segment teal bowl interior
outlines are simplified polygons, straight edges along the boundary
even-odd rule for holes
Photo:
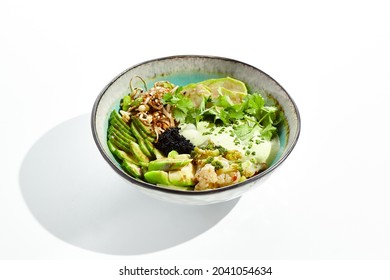
[[[101,92],[94,105],[92,115],[92,130],[95,141],[102,155],[117,172],[126,179],[140,186],[166,191],[165,187],[158,187],[131,177],[121,169],[120,165],[109,151],[106,141],[109,115],[113,109],[119,109],[120,100],[129,92],[129,85],[131,78],[138,75],[144,79],[150,89],[156,81],[166,80],[178,86],[213,78],[219,78],[229,76],[241,80],[246,83],[250,93],[263,90],[267,93],[266,102],[278,105],[283,110],[285,117],[285,122],[278,126],[280,142],[280,150],[269,168],[265,171],[241,183],[219,189],[204,191],[209,193],[237,187],[241,184],[247,184],[271,172],[286,159],[294,147],[298,139],[300,128],[299,112],[294,102],[288,94],[273,78],[251,65],[227,58],[202,56],[173,56],[148,61],[134,66],[126,70],[113,79]],[[133,86],[138,87],[143,87],[143,83],[135,78]],[[184,192],[179,190],[167,190],[173,192]],[[187,193],[200,193],[198,192],[185,192]]]

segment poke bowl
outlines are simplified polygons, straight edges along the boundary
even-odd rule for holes
[[[93,138],[103,158],[113,170],[129,183],[129,187],[136,188],[156,198],[170,202],[199,205],[215,203],[231,200],[258,186],[286,160],[298,141],[300,130],[300,118],[297,106],[285,89],[269,75],[249,64],[228,58],[212,56],[188,55],[181,55],[154,59],[132,66],[115,77],[103,89],[97,97],[92,109],[91,122]]]

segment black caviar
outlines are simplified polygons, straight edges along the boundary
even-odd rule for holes
[[[161,151],[166,157],[170,151],[174,150],[178,152],[180,154],[189,154],[194,150],[195,146],[188,140],[180,134],[179,133],[179,128],[175,127],[176,128],[170,128],[165,131],[160,135],[159,136],[158,141],[155,145],[159,151]]]

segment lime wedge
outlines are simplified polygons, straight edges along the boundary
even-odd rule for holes
[[[237,92],[245,94],[247,94],[247,89],[245,84],[241,81],[234,79],[230,77],[226,77],[226,78],[215,79],[211,79],[201,82],[205,85],[208,86],[208,87],[212,93],[212,95],[218,95],[218,89],[220,88],[224,88],[231,91],[232,92]]]

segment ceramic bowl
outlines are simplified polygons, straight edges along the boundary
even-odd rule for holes
[[[300,119],[297,106],[287,92],[271,77],[257,68],[239,61],[227,58],[209,56],[187,55],[160,58],[147,61],[128,68],[117,76],[105,86],[98,96],[94,104],[91,117],[92,133],[97,146],[104,159],[112,168],[116,172],[129,183],[129,187],[136,188],[156,198],[176,203],[193,204],[201,205],[221,202],[237,198],[254,187],[258,186],[286,160],[297,142],[300,131]],[[142,77],[147,83],[149,89],[156,81],[167,80],[177,85],[183,85],[208,79],[229,76],[244,81],[252,92],[263,89],[270,94],[264,98],[272,102],[276,101],[282,108],[286,117],[286,123],[279,128],[279,135],[281,143],[281,148],[275,160],[269,168],[257,175],[243,182],[222,188],[198,192],[175,190],[157,186],[136,179],[124,172],[109,150],[106,141],[109,115],[113,109],[119,109],[120,101],[129,89],[129,82],[131,78],[138,75]]]

